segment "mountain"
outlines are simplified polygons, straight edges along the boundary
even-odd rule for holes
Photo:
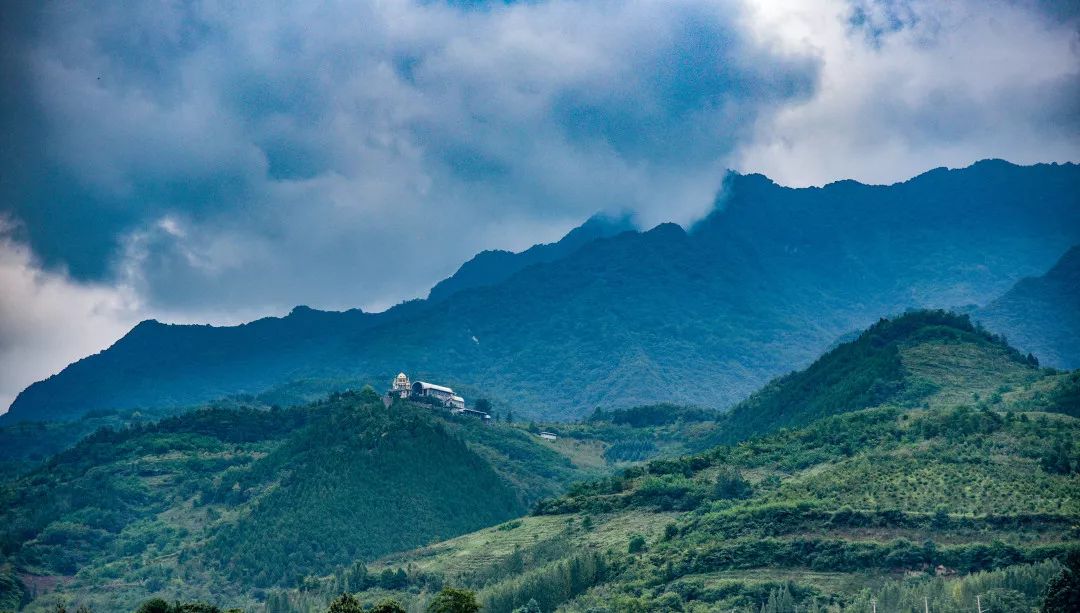
[[[774,381],[760,396],[793,400],[805,392],[804,425],[782,412],[766,434],[679,458],[666,458],[629,468],[616,476],[573,487],[567,495],[539,503],[531,516],[323,576],[305,591],[271,594],[268,610],[289,611],[318,606],[346,589],[367,605],[390,596],[419,611],[439,587],[447,584],[475,590],[485,612],[506,613],[535,599],[542,611],[795,611],[869,611],[873,599],[883,611],[972,610],[978,595],[985,610],[1024,611],[1037,609],[1047,584],[1062,571],[1061,559],[1080,546],[1075,526],[1080,518],[1080,421],[1077,417],[1080,374],[1039,370],[1021,360],[1018,352],[973,327],[963,318],[935,313],[914,313],[876,324],[851,345],[825,356],[801,373]],[[848,385],[873,389],[875,382],[857,379],[856,372],[879,372],[882,355],[899,353],[906,382],[934,373],[946,384],[913,403],[900,385],[894,393],[861,396],[847,393]],[[405,585],[389,588],[362,579],[404,569]],[[1007,382],[999,392],[983,394],[989,381]],[[758,411],[784,411],[780,405],[758,401]]]
[[[1023,350],[1034,353],[1044,365],[1062,368],[1080,368],[1080,246],[1072,246],[1044,276],[1023,279],[1002,296],[974,313],[974,317],[990,328],[1006,335],[1012,343]]]
[[[657,402],[726,407],[742,400],[772,377],[807,364],[838,337],[875,321],[880,315],[916,308],[988,303],[1024,277],[1043,273],[1069,246],[1080,243],[1080,165],[1021,166],[987,160],[961,170],[938,169],[892,186],[871,186],[845,181],[818,188],[793,189],[780,186],[759,175],[728,175],[715,211],[687,231],[673,224],[591,240],[559,259],[529,265],[490,285],[475,281],[441,300],[413,301],[381,313],[321,313],[307,309],[237,327],[173,326],[145,321],[112,347],[24,390],[1,420],[71,420],[89,411],[187,407],[229,394],[266,392],[296,382],[308,392],[322,392],[369,383],[382,387],[397,371],[448,383],[468,398],[489,397],[499,407],[544,418],[581,418],[598,406],[628,406]]]
[[[787,427],[802,426],[821,418],[875,406],[932,407],[953,405],[983,398],[1000,400],[1001,393],[1031,383],[1044,377],[1034,361],[1007,344],[1005,340],[973,325],[968,316],[939,311],[921,311],[879,321],[853,340],[829,351],[807,368],[776,379],[735,407],[723,417],[724,424],[719,429],[719,441],[734,442]]]
[[[1007,596],[1031,604],[1060,566],[1053,560],[1080,544],[1074,527],[1080,518],[1080,403],[1080,371],[1063,373],[1034,367],[1023,355],[961,316],[929,310],[877,322],[852,342],[840,345],[798,373],[778,378],[727,415],[668,405],[597,411],[585,422],[552,424],[560,439],[546,442],[517,425],[461,420],[406,402],[386,407],[371,391],[351,392],[292,409],[204,409],[120,430],[102,430],[0,488],[0,587],[0,601],[32,599],[29,612],[53,607],[58,596],[102,610],[129,610],[145,598],[194,599],[277,612],[323,610],[330,598],[349,590],[369,604],[391,595],[418,610],[445,584],[477,589],[487,612],[500,613],[537,598],[543,610],[730,610],[790,597],[802,607],[828,603],[860,606],[872,596],[889,603],[933,597],[935,610],[966,607],[965,580],[1019,592]],[[699,446],[694,455],[661,454],[647,464],[606,464],[602,458],[643,451],[628,442]],[[757,414],[729,445],[706,444],[752,412]],[[954,575],[901,582],[906,573],[933,574],[938,564]]]
[[[118,430],[102,429],[27,473],[0,485],[0,602],[14,593],[44,594],[53,589],[102,595],[94,610],[127,610],[152,593],[176,593],[188,597],[255,600],[270,587],[295,587],[308,575],[323,575],[351,562],[426,544],[521,516],[539,499],[562,493],[570,482],[606,473],[599,446],[569,438],[550,443],[511,425],[490,426],[403,401],[386,408],[374,392],[344,393],[299,408],[260,410],[249,408],[205,409]],[[5,576],[12,580],[7,594],[3,589]]]
[[[582,225],[572,230],[558,242],[536,245],[520,253],[498,250],[483,251],[467,262],[452,276],[438,283],[431,289],[428,299],[434,302],[442,301],[463,290],[497,284],[531,265],[550,262],[566,257],[590,242],[636,229],[627,216],[613,218],[599,215],[591,218]]]

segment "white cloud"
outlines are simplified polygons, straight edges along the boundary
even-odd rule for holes
[[[0,301],[0,412],[5,412],[18,393],[29,384],[53,374],[69,363],[108,346],[138,320],[139,302],[131,292],[122,288],[74,282],[64,273],[43,271],[35,261],[28,248],[12,239],[7,224],[0,224]]]
[[[823,61],[816,95],[761,119],[755,137],[741,145],[735,164],[740,170],[763,173],[788,185],[817,185],[844,178],[881,183],[896,182],[937,166],[962,167],[980,159],[997,157],[1020,163],[1080,160],[1080,45],[1076,21],[1065,21],[1042,13],[1023,3],[979,0],[951,2],[850,2],[846,0],[821,0],[810,3],[793,0],[758,3],[755,18],[750,20],[760,37],[791,50],[817,54]],[[851,17],[859,6],[865,16],[862,24],[852,24]]]

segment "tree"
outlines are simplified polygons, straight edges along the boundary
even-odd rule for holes
[[[1074,550],[1067,555],[1065,566],[1061,571],[1058,576],[1051,580],[1046,589],[1042,606],[1043,613],[1066,613],[1080,611],[1080,550]]]
[[[512,612],[514,613],[543,613],[538,603],[535,598],[531,598],[525,606],[519,607]]]
[[[475,401],[474,408],[477,410],[482,411],[486,413],[491,413],[492,409],[492,404],[488,399],[484,398],[479,398]]]
[[[748,498],[752,493],[752,487],[742,476],[739,471],[729,467],[723,467],[717,477],[714,489],[714,496],[719,499],[741,499]]]
[[[630,538],[628,546],[628,553],[633,554],[639,553],[645,550],[646,544],[645,538],[641,535],[635,534]]]
[[[406,610],[396,601],[392,599],[384,599],[377,604],[367,613],[406,613]]]
[[[138,609],[136,613],[173,613],[173,608],[166,600],[159,598],[155,598],[144,602]],[[58,607],[57,613],[62,613],[63,609]]]
[[[476,602],[475,592],[447,587],[441,590],[431,602],[427,609],[427,613],[477,613],[480,609],[480,605]]]
[[[1041,464],[1044,470],[1051,473],[1064,474],[1069,474],[1072,469],[1072,463],[1068,447],[1066,443],[1062,441],[1058,441],[1041,459]]]
[[[1001,611],[1030,611],[1031,607],[1027,605],[1027,599],[1023,593],[1015,590],[999,588],[995,588],[987,591],[982,597],[981,602],[984,611],[992,612]]]
[[[332,601],[328,609],[328,613],[364,613],[360,602],[352,595],[348,593],[344,593]]]
[[[365,385],[360,392],[360,399],[362,404],[374,404],[380,402],[381,398],[371,385]]]

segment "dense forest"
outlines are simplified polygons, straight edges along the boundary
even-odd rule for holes
[[[570,482],[608,472],[601,445],[569,439],[549,444],[528,431],[528,425],[504,423],[495,427],[402,401],[387,408],[376,393],[365,388],[292,409],[239,407],[208,408],[157,421],[102,428],[0,488],[0,592],[7,601],[22,602],[59,584],[76,593],[112,585],[95,604],[107,610],[132,606],[143,594],[166,593],[206,599],[231,597],[233,604],[247,606],[265,598],[270,588],[289,588],[362,559],[411,548],[524,515],[537,500],[561,493]]]

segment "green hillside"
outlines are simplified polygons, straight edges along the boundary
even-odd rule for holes
[[[825,354],[806,369],[778,378],[732,409],[720,427],[719,442],[734,442],[784,427],[799,426],[827,416],[887,404],[909,407],[947,406],[996,398],[1006,391],[1042,378],[1035,359],[1021,354],[1001,338],[974,326],[967,316],[940,311],[918,311],[877,322],[851,342],[844,343]]]
[[[1041,413],[1009,414],[963,407],[905,411],[894,408],[870,409],[824,419],[809,428],[787,431],[675,461],[665,460],[580,488],[570,495],[543,503],[535,515],[405,554],[388,557],[365,570],[377,575],[386,569],[407,569],[411,590],[388,590],[377,585],[359,592],[362,600],[373,602],[390,594],[420,610],[432,587],[446,582],[475,589],[488,612],[508,611],[535,598],[544,611],[759,610],[763,603],[788,597],[802,609],[861,610],[873,596],[881,603],[930,599],[932,610],[959,610],[988,588],[1008,589],[1008,596],[1033,605],[1059,567],[1055,561],[1080,543],[1075,527],[1080,514],[1080,482],[1075,471],[1080,419]],[[349,573],[324,578],[312,592],[274,595],[279,611],[327,597],[347,584]],[[1064,444],[1072,467],[1066,473],[1047,460]]]
[[[322,575],[354,561],[416,547],[523,515],[537,500],[559,494],[572,481],[608,473],[601,444],[565,438],[552,444],[511,425],[486,426],[400,401],[387,409],[373,392],[347,393],[295,409],[210,408],[119,430],[101,430],[20,477],[0,486],[0,570],[0,603],[26,592],[39,595],[30,609],[52,607],[54,593],[69,594],[102,610],[123,610],[152,595],[252,604],[265,597],[267,589],[299,586],[307,575]]]
[[[388,408],[370,391],[342,394],[295,409],[204,409],[154,423],[97,433],[0,489],[0,602],[30,601],[27,611],[50,611],[58,596],[102,610],[129,610],[149,596],[197,600],[267,612],[324,611],[330,599],[346,590],[371,605],[390,595],[418,613],[444,585],[475,590],[487,613],[509,612],[535,598],[542,611],[707,611],[864,610],[871,597],[901,612],[926,598],[935,611],[965,610],[974,596],[1033,608],[1066,552],[1080,544],[1080,373],[1040,369],[1027,357],[959,315],[922,310],[877,323],[854,340],[835,348],[804,370],[779,378],[728,414],[662,404],[623,410],[598,409],[585,422],[481,425],[402,402]],[[560,438],[546,442],[534,434],[544,428]]]
[[[921,611],[924,597],[933,611],[970,610],[976,596],[1007,611],[1036,608],[1047,583],[1060,572],[1065,553],[1080,546],[1080,428],[1077,374],[1041,370],[996,338],[971,326],[964,317],[925,311],[878,323],[850,345],[839,347],[802,373],[782,378],[754,398],[759,412],[796,405],[753,427],[773,432],[687,456],[660,458],[614,476],[574,486],[567,495],[539,502],[530,516],[323,577],[306,590],[271,593],[270,611],[316,610],[342,589],[356,592],[362,602],[372,603],[391,595],[420,612],[439,586],[449,584],[475,590],[487,613],[509,612],[535,598],[542,611],[795,611],[865,611],[873,597],[887,611]],[[359,579],[400,570],[406,575],[397,587]],[[598,427],[632,419],[648,421],[657,412],[647,410],[634,417],[601,416]],[[894,382],[885,394],[867,393],[879,380]]]

